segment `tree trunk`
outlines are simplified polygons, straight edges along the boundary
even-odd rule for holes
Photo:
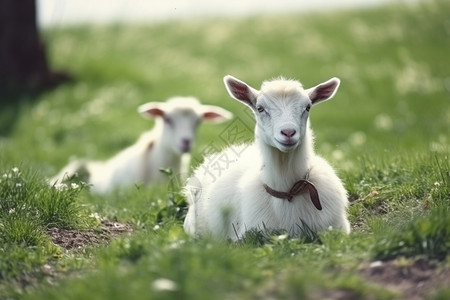
[[[35,0],[0,0],[0,92],[8,90],[35,91],[52,87],[69,78],[66,74],[57,72],[51,72],[49,68],[44,46],[40,39],[37,26],[36,5]]]

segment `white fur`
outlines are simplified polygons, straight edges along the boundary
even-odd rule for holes
[[[51,179],[51,183],[60,182],[84,168],[89,174],[89,182],[92,186],[93,193],[105,193],[119,187],[124,187],[139,183],[148,184],[152,182],[164,179],[165,175],[159,169],[164,168],[169,168],[176,174],[187,171],[187,166],[181,166],[183,161],[185,165],[189,163],[189,153],[195,140],[196,129],[202,120],[206,120],[217,123],[230,119],[233,114],[217,106],[203,105],[196,99],[192,97],[174,97],[164,103],[152,102],[141,105],[137,110],[146,118],[156,118],[154,128],[150,131],[142,134],[136,143],[123,150],[113,157],[106,161],[85,161],[79,160],[71,163],[62,170],[58,175]]]
[[[213,157],[206,157],[204,163],[197,168],[185,187],[189,208],[184,224],[185,231],[192,235],[210,234],[219,238],[240,239],[249,229],[283,229],[296,236],[301,235],[305,230],[305,225],[315,232],[331,228],[340,229],[349,234],[350,228],[346,213],[348,203],[346,190],[333,169],[325,160],[314,153],[312,131],[309,124],[309,112],[307,107],[329,99],[333,97],[340,83],[339,79],[334,78],[306,91],[298,81],[281,79],[264,82],[259,92],[243,82],[231,76],[225,76],[224,81],[228,91],[232,97],[250,107],[256,116],[255,141],[252,145],[231,146]],[[303,193],[294,197],[292,202],[271,196],[262,186],[266,184],[274,190],[288,192],[296,181],[304,178],[309,171],[309,179],[317,189],[322,207],[319,211],[312,203],[308,193]],[[213,176],[214,168],[212,161],[219,156],[228,161],[228,167]]]

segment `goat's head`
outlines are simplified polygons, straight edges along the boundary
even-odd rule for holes
[[[294,149],[301,144],[306,132],[310,108],[314,105],[329,99],[333,97],[339,86],[340,82],[339,78],[333,78],[312,88],[304,90],[300,82],[293,80],[288,80],[281,78],[270,81],[263,82],[260,90],[256,90],[244,82],[229,75],[224,77],[225,85],[231,97],[243,103],[251,108],[255,115],[257,123],[255,132],[256,137],[261,139],[267,144],[278,149],[283,152],[288,152]]]
[[[179,154],[186,153],[190,151],[195,141],[195,137],[198,126],[202,121],[207,121],[215,123],[220,123],[232,118],[232,114],[226,110],[217,106],[207,105],[201,104],[196,98],[190,97],[174,97],[165,102],[152,102],[141,105],[138,110],[145,118],[153,118],[157,117],[162,126],[162,130],[163,140],[170,144],[170,146],[174,152]]]

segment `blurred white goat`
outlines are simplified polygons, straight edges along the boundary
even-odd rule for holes
[[[71,163],[61,170],[59,174],[50,180],[52,184],[61,182],[79,172],[87,172],[88,178],[88,183],[92,185],[91,191],[95,193],[105,193],[113,189],[140,183],[146,184],[163,179],[166,175],[161,172],[160,168],[171,169],[176,176],[182,172],[187,172],[187,166],[182,166],[182,160],[185,165],[189,165],[189,153],[193,145],[198,126],[203,120],[218,123],[228,120],[233,116],[228,110],[215,106],[202,104],[194,97],[174,97],[165,102],[152,102],[141,105],[137,111],[146,118],[156,118],[154,128],[150,131],[142,134],[136,143],[125,149],[106,161],[94,161],[78,160]]]
[[[206,157],[204,163],[197,168],[185,187],[189,208],[184,225],[186,232],[192,235],[210,234],[219,238],[238,240],[250,229],[263,230],[283,229],[295,236],[300,236],[306,232],[316,232],[331,228],[340,229],[349,234],[350,227],[347,217],[346,210],[348,203],[346,190],[333,169],[325,160],[314,153],[312,131],[309,125],[309,115],[311,107],[333,97],[340,83],[339,78],[333,78],[310,89],[304,89],[299,81],[280,79],[264,82],[260,90],[256,90],[240,80],[228,75],[224,79],[227,90],[232,97],[251,108],[256,118],[255,141],[252,145],[233,145],[214,157],[227,157],[230,163],[228,169],[222,170],[220,176],[211,177],[206,170],[210,167],[211,157]]]

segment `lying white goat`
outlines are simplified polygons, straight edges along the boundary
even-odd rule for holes
[[[185,187],[189,208],[184,224],[185,231],[192,235],[211,234],[216,237],[238,240],[250,229],[286,229],[291,235],[300,236],[309,229],[315,232],[330,228],[340,229],[349,234],[350,226],[345,212],[348,203],[346,190],[332,168],[325,160],[314,153],[312,131],[309,125],[309,113],[312,106],[333,97],[340,83],[339,79],[333,78],[306,91],[298,81],[281,79],[263,82],[260,92],[232,76],[225,76],[224,81],[230,96],[243,103],[252,109],[256,117],[255,142],[250,145],[231,146],[214,157],[226,157],[229,164],[227,169],[221,171],[220,176],[209,176],[212,157],[206,157],[204,163],[197,168]]]
[[[88,183],[92,185],[91,191],[98,193],[105,193],[115,188],[128,186],[139,183],[147,184],[151,182],[163,179],[166,175],[161,173],[160,168],[170,168],[176,174],[180,174],[182,156],[190,151],[193,145],[197,128],[201,121],[222,122],[231,118],[232,114],[226,110],[217,106],[203,105],[194,97],[174,97],[164,103],[152,102],[141,105],[137,110],[146,118],[156,118],[154,128],[150,131],[142,134],[135,144],[125,149],[107,161],[86,161],[80,160],[72,162],[61,171],[58,175],[51,179],[51,183],[61,182],[66,178],[73,176],[77,172],[88,172]],[[184,162],[188,165],[188,160]]]

